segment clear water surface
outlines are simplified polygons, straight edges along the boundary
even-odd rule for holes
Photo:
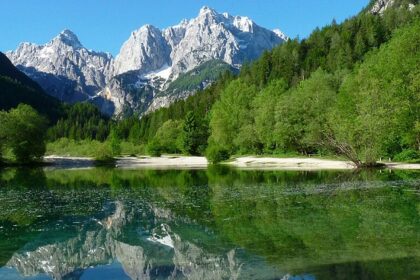
[[[406,171],[322,172],[248,171],[212,167],[206,170],[137,170],[95,169],[77,170],[7,169],[0,171],[0,279],[250,279],[420,279],[420,173]]]

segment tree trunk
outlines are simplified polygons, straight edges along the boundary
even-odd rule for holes
[[[356,167],[359,168],[364,167],[364,165],[362,161],[358,158],[357,154],[351,146],[351,145],[344,142],[340,142],[335,139],[335,137],[330,134],[325,134],[325,139],[324,144],[325,142],[327,146],[332,148],[338,152],[339,154],[344,156],[355,164]]]

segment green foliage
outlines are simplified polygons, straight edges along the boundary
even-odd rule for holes
[[[65,138],[61,138],[55,141],[47,143],[47,149],[46,154],[49,155],[80,156],[95,157],[99,154],[100,146],[105,145],[97,140],[82,140],[78,141],[71,139]]]
[[[368,163],[373,163],[382,156],[392,157],[405,149],[418,149],[418,132],[416,128],[420,114],[420,89],[419,85],[420,75],[420,57],[418,53],[420,42],[418,35],[420,31],[420,21],[417,22],[397,32],[391,41],[369,56],[364,63],[357,67],[352,75],[346,79],[340,91],[338,105],[331,117],[330,123],[333,128],[336,139],[339,143],[343,143],[349,147],[357,158]]]
[[[89,103],[77,103],[66,108],[64,117],[58,120],[56,124],[48,130],[48,137],[49,141],[54,141],[64,137],[67,138],[77,140],[85,140],[83,139],[92,140],[105,141],[109,135],[110,129],[110,124],[109,119],[103,116],[97,107]]]
[[[181,121],[168,120],[159,128],[155,136],[148,144],[148,151],[151,155],[155,156],[159,156],[163,153],[167,153],[174,154],[182,152],[182,127],[183,125]]]
[[[271,153],[275,150],[281,148],[274,132],[276,128],[276,120],[275,116],[276,108],[276,102],[273,101],[280,99],[287,89],[287,85],[283,79],[271,81],[254,99],[252,105],[252,110],[254,117],[256,134],[257,134],[259,143],[263,146],[263,152]]]
[[[106,143],[101,143],[97,148],[95,152],[95,160],[101,163],[113,162],[115,154],[115,147],[113,147],[112,143],[108,142],[104,142]]]
[[[211,135],[210,142],[216,143],[233,154],[241,150],[245,152],[253,150],[255,142],[255,131],[252,125],[253,123],[253,118],[251,112],[252,101],[257,93],[256,87],[247,84],[239,79],[239,80],[232,81],[222,93],[220,99],[215,104],[212,109],[210,125],[212,134]]]
[[[112,156],[117,156],[121,154],[121,148],[120,141],[115,130],[111,130],[111,132],[108,140]]]
[[[229,152],[225,149],[215,144],[208,146],[208,148],[206,150],[206,154],[205,154],[207,158],[212,164],[216,164],[229,159],[230,157]]]
[[[204,152],[207,145],[208,132],[208,128],[206,124],[200,121],[193,112],[189,112],[185,118],[184,122],[183,122],[181,139],[182,143],[182,148],[185,153],[192,155],[199,155]]]
[[[341,79],[320,69],[312,74],[308,80],[303,81],[296,87],[290,90],[278,99],[275,118],[276,124],[274,130],[277,144],[280,149],[284,151],[296,150],[304,154],[312,154],[317,153],[321,146],[323,139],[323,135],[326,129],[325,125],[327,122],[327,114],[330,108],[334,105],[336,98],[336,93]]]
[[[157,139],[153,139],[148,143],[147,147],[147,151],[149,155],[157,157],[160,157],[162,153],[162,147]]]
[[[388,9],[383,16],[373,15],[364,11],[357,16],[351,18],[338,25],[335,21],[321,29],[315,29],[307,39],[301,40],[296,39],[288,41],[271,51],[264,54],[255,62],[241,69],[240,77],[245,81],[259,87],[264,87],[272,81],[281,78],[290,86],[296,85],[302,80],[306,79],[319,68],[332,72],[342,69],[352,69],[356,63],[364,59],[366,53],[389,40],[394,30],[411,22],[419,15],[420,11],[418,5],[411,13],[404,3],[401,8]]]
[[[420,158],[420,152],[412,149],[406,149],[408,150],[404,150],[400,153],[394,156],[393,160],[400,162],[414,161],[418,161]]]
[[[232,74],[229,71],[220,76],[219,80],[204,90],[200,91],[184,100],[175,101],[169,108],[161,108],[153,112],[142,117],[137,125],[139,133],[137,134],[141,142],[148,142],[155,136],[158,129],[168,120],[176,120],[183,121],[185,118],[188,112],[193,111],[197,119],[200,119],[200,122],[208,124],[208,115],[214,103],[219,97],[220,93],[224,88],[233,78]]]
[[[164,152],[169,153],[180,153],[182,150],[182,131],[183,123],[180,121],[172,120],[168,120],[159,128],[154,138],[158,141]]]
[[[47,126],[47,120],[36,112],[33,108],[28,105],[20,104],[18,107],[7,112],[2,111],[0,114],[1,127],[0,125],[0,146],[6,147],[11,149],[17,161],[21,163],[26,163],[38,160],[45,154],[45,133]]]
[[[406,149],[418,150],[420,146],[419,103],[419,71],[418,6],[411,13],[404,4],[402,8],[390,9],[382,17],[363,12],[339,25],[334,22],[329,26],[316,30],[305,40],[291,40],[269,52],[264,53],[261,58],[252,64],[243,66],[238,79],[231,82],[221,93],[220,98],[212,108],[210,123],[211,135],[209,141],[211,146],[216,144],[234,154],[286,153],[317,154],[331,152],[344,155],[360,166],[364,162],[368,165],[373,165],[380,156],[392,157]],[[395,34],[390,35],[401,26],[408,26]],[[382,45],[380,51],[375,49]]]
[[[81,140],[77,141],[72,139],[62,138],[52,142],[47,143],[47,149],[46,154],[51,155],[79,156],[91,157],[96,158],[100,158],[104,150],[106,155],[115,156],[112,153],[111,145],[109,141],[104,142],[100,142],[96,140]],[[145,153],[145,149],[143,145],[136,145],[130,142],[124,141],[120,143],[121,152],[118,154],[129,155],[141,155]]]
[[[0,111],[0,124],[2,124],[0,127],[0,164],[2,163],[3,159],[4,150],[6,146],[7,134],[7,132],[3,126],[7,121],[7,113],[3,111]]]
[[[121,154],[124,155],[128,155],[133,156],[142,155],[146,154],[145,144],[137,144],[130,141],[123,141],[120,143],[121,149]]]
[[[166,95],[175,95],[182,92],[187,91],[192,91],[204,88],[207,84],[212,82],[218,79],[222,75],[227,72],[235,72],[235,69],[228,64],[223,61],[217,60],[211,60],[206,62],[194,69],[186,73],[182,74],[174,81],[169,85],[167,90],[163,93]]]

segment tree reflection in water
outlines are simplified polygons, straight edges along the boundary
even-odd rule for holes
[[[95,275],[100,278],[112,277],[111,269],[119,271],[118,278],[142,279],[276,279],[298,275],[304,278],[336,279],[415,278],[419,271],[420,231],[419,174],[415,172],[315,172],[241,171],[219,167],[206,170],[127,170],[105,169],[71,170],[8,169],[0,173],[0,262],[0,278],[12,275],[11,270],[15,271],[14,277],[45,275],[55,279],[76,279]]]

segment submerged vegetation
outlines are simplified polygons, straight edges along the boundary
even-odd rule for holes
[[[19,255],[19,267],[28,264],[34,266],[43,262],[29,262],[31,256],[50,258],[50,254],[31,254],[39,248],[53,248],[54,258],[59,258],[60,264],[82,269],[103,263],[108,264],[111,257],[104,258],[104,252],[111,252],[113,247],[108,247],[110,239],[130,244],[130,250],[120,250],[128,256],[138,247],[147,260],[156,256],[157,270],[168,271],[180,257],[197,264],[196,269],[212,262],[225,257],[235,248],[242,248],[230,257],[246,257],[239,262],[244,274],[255,261],[250,255],[262,257],[267,265],[279,268],[282,273],[313,275],[322,279],[394,279],[415,278],[418,274],[420,249],[418,244],[419,220],[418,172],[382,172],[374,169],[357,172],[298,172],[276,171],[245,171],[212,166],[205,170],[126,170],[97,168],[86,170],[73,170],[11,169],[0,171],[0,252],[0,267]],[[167,231],[163,236],[172,237],[178,258],[174,258],[173,250],[146,239],[158,231],[165,224]],[[122,261],[135,258],[117,258]]]

